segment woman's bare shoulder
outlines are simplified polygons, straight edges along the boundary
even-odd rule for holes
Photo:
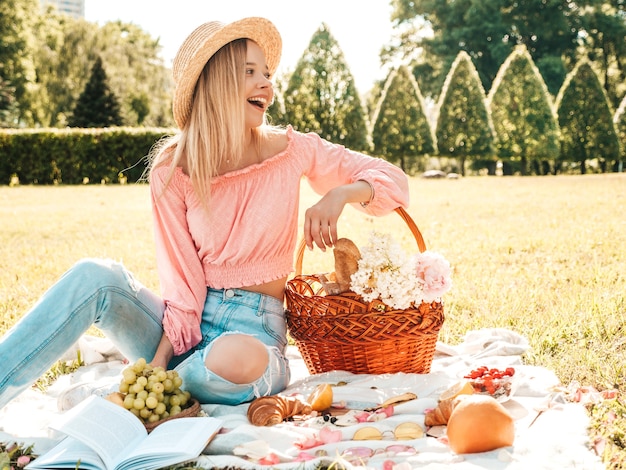
[[[276,155],[284,151],[288,147],[289,139],[287,129],[275,127],[272,127],[265,132],[265,152],[268,157]]]

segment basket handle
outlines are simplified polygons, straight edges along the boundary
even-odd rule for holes
[[[401,207],[395,209],[395,213],[399,214],[407,225],[415,239],[420,252],[424,252],[426,249],[425,243],[423,237],[416,224],[405,209]],[[306,244],[304,239],[302,239],[298,246],[295,263],[295,275],[301,275],[302,273],[303,256]]]

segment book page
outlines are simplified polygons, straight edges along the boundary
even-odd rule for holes
[[[128,470],[135,468],[145,470],[160,468],[178,463],[198,457],[222,426],[222,421],[212,417],[187,417],[170,420],[156,427],[125,460],[123,464],[119,464],[117,468]]]
[[[104,466],[103,462],[96,453],[84,444],[72,437],[68,436],[54,447],[41,456],[30,462],[25,468],[29,470],[60,468],[58,469],[75,468],[78,461],[81,461],[79,469],[90,470],[102,470]]]
[[[51,427],[86,444],[97,453],[105,464],[107,469],[113,469],[115,462],[121,460],[125,454],[136,447],[148,434],[142,422],[127,410],[98,396],[91,396],[67,412],[59,423],[54,423]]]

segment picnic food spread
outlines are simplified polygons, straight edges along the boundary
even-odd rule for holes
[[[515,433],[514,420],[507,410],[492,396],[475,393],[468,381],[462,381],[442,392],[437,408],[426,411],[424,423],[426,427],[446,425],[447,441],[452,451],[459,454],[484,452],[512,445]],[[255,426],[272,426],[300,415],[303,422],[321,412],[325,423],[338,426],[343,426],[366,422],[376,422],[394,415],[394,405],[418,398],[415,394],[406,393],[389,399],[378,406],[361,411],[355,410],[337,410],[333,403],[332,385],[328,384],[319,384],[306,400],[297,395],[292,396],[276,395],[257,398],[250,405],[247,412],[248,419]],[[377,428],[362,428],[356,432],[352,440],[363,440],[382,439],[382,434]],[[410,439],[422,437],[426,435],[421,428],[419,433],[412,432]],[[327,419],[329,414],[337,412],[345,414],[337,419]],[[395,439],[402,440],[396,432]],[[414,427],[420,425],[413,423]]]
[[[514,419],[497,399],[507,399],[512,393],[512,378],[515,372],[511,366],[503,370],[481,366],[465,375],[462,380],[446,390],[441,394],[436,408],[425,411],[424,426],[429,427],[440,425],[446,426],[446,439],[451,449],[457,453],[469,453],[484,452],[513,444],[514,435]],[[413,393],[411,397],[394,397],[390,403],[364,410],[337,410],[333,405],[332,387],[328,384],[320,384],[306,400],[300,397],[279,395],[258,398],[251,403],[248,409],[248,418],[253,425],[266,426],[277,424],[301,414],[303,422],[321,411],[325,423],[337,426],[347,426],[357,423],[381,420],[394,415],[393,404],[417,398]],[[336,296],[351,290],[351,277],[359,268],[360,251],[351,240],[344,238],[338,240],[334,248],[335,272],[318,277],[327,295]],[[383,435],[376,427],[359,428],[352,440],[381,439]],[[420,428],[420,433],[411,433],[411,439],[425,435],[419,424],[411,423]],[[341,417],[330,417],[337,412]]]
[[[268,468],[302,469],[330,465],[353,450],[359,454],[359,465],[378,470],[390,467],[390,461],[396,466],[462,468],[477,466],[484,468],[500,468],[512,465],[517,468],[582,468],[600,470],[604,467],[589,446],[586,429],[588,422],[583,404],[564,401],[563,386],[553,372],[541,367],[520,365],[519,357],[526,344],[524,338],[513,332],[491,329],[472,333],[453,352],[443,345],[440,356],[435,357],[433,374],[404,374],[368,376],[339,371],[326,374],[310,375],[293,346],[289,352],[294,361],[295,382],[283,394],[307,398],[319,383],[331,383],[334,403],[330,410],[283,422],[271,427],[254,426],[245,418],[249,404],[236,406],[206,404],[201,407],[208,415],[224,417],[224,429],[196,462],[197,466],[209,468],[261,468],[261,461],[273,462]],[[515,445],[479,453],[458,454],[450,448],[445,426],[424,427],[424,414],[435,405],[449,387],[463,380],[463,376],[483,364],[503,370],[512,364],[519,385],[510,400],[503,404],[515,420]],[[57,393],[74,383],[98,380],[97,385],[109,383],[117,389],[124,364],[109,360],[80,368],[75,375],[65,375],[44,395],[28,393],[12,407],[5,408],[0,420],[16,438],[34,435],[33,428],[47,434],[47,423],[54,421],[63,413],[57,407]],[[390,398],[410,391],[420,395],[418,399],[396,405],[393,413],[363,411],[381,405]],[[405,422],[420,425],[425,435],[409,441],[397,440],[405,434]],[[376,429],[383,439],[353,441],[357,430],[362,428]],[[35,428],[31,419],[25,424],[23,408],[26,404],[38,410]],[[485,356],[483,344],[496,338],[497,347]],[[110,343],[95,338],[98,348],[108,351]],[[567,395],[578,398],[577,388],[567,388]],[[58,436],[42,440],[48,446],[57,442]],[[481,432],[489,423],[477,423],[476,432]],[[82,344],[82,350],[93,350],[92,342]],[[336,408],[342,405],[346,411],[344,415]],[[471,351],[477,351],[477,358],[471,357]],[[120,353],[114,360],[124,361]],[[518,351],[507,356],[516,347]]]

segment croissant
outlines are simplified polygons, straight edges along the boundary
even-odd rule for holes
[[[300,397],[294,396],[273,395],[258,398],[253,401],[249,406],[247,414],[248,419],[253,425],[260,426],[269,426],[277,424],[292,416],[311,413],[312,409],[310,405]]]
[[[424,423],[426,426],[445,425],[447,424],[450,416],[455,406],[457,401],[454,397],[450,399],[446,399],[439,402],[436,408],[427,411],[425,415]]]

